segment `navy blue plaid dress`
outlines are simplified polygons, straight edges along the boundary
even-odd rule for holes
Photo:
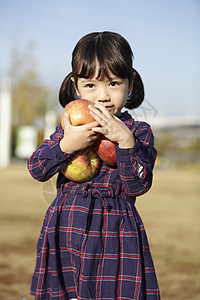
[[[57,197],[47,210],[37,246],[37,258],[35,270],[32,278],[31,293],[37,299],[50,299],[54,300],[75,298],[87,300],[95,299],[108,300],[112,299],[123,300],[149,300],[160,299],[160,295],[153,263],[143,223],[134,205],[136,197],[148,191],[152,183],[152,172],[156,156],[156,151],[153,145],[153,136],[150,126],[146,123],[136,121],[126,112],[121,114],[120,118],[133,133],[136,143],[132,149],[121,149],[116,145],[117,167],[113,168],[102,162],[100,170],[96,177],[87,182],[78,184],[68,180],[60,172],[67,164],[74,155],[63,153],[59,147],[59,142],[63,135],[63,130],[60,124],[49,139],[44,141],[31,157],[28,162],[29,171],[34,178],[40,181],[46,181],[58,172],[57,187]]]

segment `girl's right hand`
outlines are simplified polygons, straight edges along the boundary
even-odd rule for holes
[[[71,153],[79,150],[84,149],[92,145],[95,141],[95,140],[99,138],[100,134],[93,131],[92,130],[93,127],[97,127],[99,124],[97,121],[87,124],[79,126],[73,126],[70,121],[69,117],[70,116],[66,113],[63,119],[64,127],[64,136],[61,140],[60,143],[60,147],[63,152],[67,153]]]

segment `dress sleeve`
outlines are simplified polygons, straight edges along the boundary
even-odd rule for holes
[[[64,132],[61,125],[56,127],[56,131],[50,136],[50,139],[46,139],[39,147],[31,156],[28,161],[28,169],[33,178],[39,181],[46,181],[58,172],[60,172],[68,163],[71,159],[75,153],[68,154],[61,151],[59,144],[60,140],[64,137]]]
[[[147,123],[143,122],[138,122],[137,126],[133,131],[132,129],[135,140],[135,144],[133,148],[129,149],[122,149],[116,146],[116,154],[118,166],[119,173],[122,184],[126,194],[131,197],[136,196],[142,195],[150,189],[152,182],[153,173],[153,169],[157,153],[156,149],[154,147],[154,137],[152,131],[150,127]]]

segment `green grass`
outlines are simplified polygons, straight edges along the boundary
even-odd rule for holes
[[[200,228],[199,224],[200,206],[200,174],[189,169],[175,170],[155,170],[154,182],[152,188],[146,195],[137,198],[136,205],[143,220],[145,225],[156,269],[162,297],[163,300],[196,300],[200,299]],[[0,299],[16,300],[23,296],[29,299],[34,299],[28,295],[32,273],[34,268],[36,244],[39,233],[43,220],[44,215],[49,203],[53,199],[55,191],[52,180],[44,184],[33,180],[26,169],[26,164],[10,166],[8,169],[0,170],[0,197],[1,201],[0,218],[1,233],[0,244]]]

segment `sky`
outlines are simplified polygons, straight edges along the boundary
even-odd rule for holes
[[[200,0],[103,0],[99,1],[89,0],[0,0],[0,77],[7,76],[11,61],[11,53],[14,48],[23,52],[29,44],[33,45],[32,52],[36,60],[35,67],[42,83],[58,91],[63,79],[71,70],[71,54],[76,43],[85,34],[95,31],[112,31],[120,33],[127,39],[134,53],[134,66],[140,74],[143,80],[145,88],[145,100],[143,106],[145,114],[160,115],[177,115],[200,114],[200,61],[199,57],[200,49]]]

